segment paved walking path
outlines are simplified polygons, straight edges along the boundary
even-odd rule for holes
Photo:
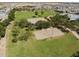
[[[79,40],[79,36],[76,31],[71,31],[75,37]]]
[[[73,31],[68,28],[67,29],[79,40],[79,33],[78,35],[76,31]]]
[[[2,57],[6,56],[6,38],[5,37],[1,39],[0,42],[0,57]]]
[[[5,32],[5,37],[1,38],[0,43],[0,57],[5,57],[6,55],[6,45],[7,39],[6,38],[6,34]],[[6,30],[8,27],[7,25],[7,27]],[[7,33],[7,30],[6,31]]]

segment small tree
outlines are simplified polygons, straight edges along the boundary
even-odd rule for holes
[[[6,18],[3,22],[5,26],[8,26],[10,23],[11,22],[7,19]]]
[[[1,37],[0,35],[0,39],[1,41]]]
[[[12,36],[14,37],[18,36],[20,29],[17,25],[15,28],[15,26],[13,27],[11,33],[12,31]]]
[[[24,29],[22,29],[17,37],[18,40],[25,40],[26,41],[27,40],[29,36],[29,32]]]
[[[11,32],[13,37],[12,42],[14,43],[18,41],[17,38],[18,34],[19,36],[20,29],[17,25],[16,28],[14,25]]]
[[[39,12],[35,11],[35,15],[38,15],[38,13]]]
[[[33,12],[36,10],[33,8],[32,11]]]
[[[23,28],[28,26],[28,21],[26,19],[22,19],[18,21],[16,21],[14,22],[15,26],[19,26],[19,27]]]
[[[41,11],[41,15],[45,14],[44,13],[44,11]]]
[[[16,43],[17,41],[16,37],[15,39],[14,37],[12,40],[13,43]]]
[[[14,22],[15,26],[19,26],[21,28],[25,28],[25,27],[30,29],[30,30],[34,29],[34,24],[33,24],[29,22],[25,19],[20,19],[22,20],[16,21]]]

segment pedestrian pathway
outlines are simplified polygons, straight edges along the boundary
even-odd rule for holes
[[[76,31],[73,31],[68,28],[67,29],[79,40],[79,33],[78,35]]]
[[[0,42],[0,57],[2,57],[6,56],[6,38],[5,37],[1,39]]]

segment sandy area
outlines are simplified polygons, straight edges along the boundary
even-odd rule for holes
[[[39,21],[42,20],[43,21],[47,21],[47,20],[41,17],[39,18],[33,18],[27,19],[29,23],[30,22],[34,24]]]
[[[33,32],[37,40],[41,40],[46,38],[59,36],[64,35],[64,33],[58,29],[56,28],[52,28],[51,26],[51,28],[39,30]]]

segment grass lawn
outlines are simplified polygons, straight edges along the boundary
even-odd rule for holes
[[[35,12],[29,11],[29,12],[28,11],[17,11],[15,12],[15,18],[16,20],[19,20],[19,19],[27,19],[27,18],[33,18],[33,16],[35,16]],[[41,11],[40,10],[38,10],[38,15],[41,15],[40,17],[50,16],[49,15],[55,15],[55,12],[53,10],[46,10],[44,11],[44,14],[41,15]],[[39,16],[37,16],[38,18]]]
[[[11,35],[11,31],[10,31],[12,26],[8,26],[10,27],[7,29],[7,56],[70,56],[76,52],[77,51],[79,51],[79,41],[77,41],[75,37],[70,33],[66,33],[64,36],[56,38],[49,38],[45,40],[37,40],[33,37],[31,37],[26,41],[18,41],[17,43],[13,43],[11,42],[12,36]]]
[[[7,42],[7,54],[6,52],[7,56],[70,56],[76,52],[77,51],[79,51],[79,41],[77,41],[75,37],[70,33],[66,33],[64,36],[56,38],[49,38],[45,40],[36,40],[35,37],[31,37],[26,41],[19,41],[16,43],[12,43],[11,39],[12,39],[11,33],[12,25],[13,24],[10,24],[7,29],[7,36],[6,34]],[[30,18],[35,14],[32,12],[23,11],[25,12],[18,12],[18,10],[15,14],[15,18],[16,16],[15,20],[17,20],[25,18],[28,19],[26,18]],[[51,12],[50,11],[46,12],[46,10],[44,15],[42,15],[42,17],[45,16],[51,15]]]

